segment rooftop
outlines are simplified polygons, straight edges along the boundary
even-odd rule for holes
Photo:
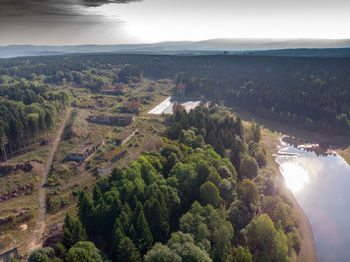
[[[8,252],[8,251],[12,250],[17,247],[17,246],[14,240],[10,234],[6,234],[6,235],[0,237],[0,255],[1,255]]]

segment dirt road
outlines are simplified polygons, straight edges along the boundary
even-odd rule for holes
[[[42,236],[44,232],[45,226],[46,204],[46,191],[44,186],[51,167],[54,155],[57,149],[65,126],[67,121],[68,120],[72,110],[70,107],[67,112],[63,122],[58,131],[52,144],[52,146],[48,160],[44,168],[40,184],[39,195],[39,211],[37,220],[33,235],[30,241],[28,250],[31,251],[42,246],[43,241]]]

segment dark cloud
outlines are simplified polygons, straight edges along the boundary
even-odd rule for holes
[[[123,4],[133,2],[137,2],[141,0],[107,0],[103,1],[97,0],[84,0],[80,2],[82,3],[80,4],[87,6],[100,6],[104,4],[114,3],[118,4]]]
[[[133,2],[137,2],[141,0],[0,0],[0,17],[5,18],[3,17],[34,16],[80,16],[87,15],[84,11],[89,7],[97,7],[106,4],[125,4]]]

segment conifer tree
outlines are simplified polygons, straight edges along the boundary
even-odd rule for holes
[[[146,219],[144,214],[142,210],[138,216],[136,224],[137,240],[137,244],[138,248],[142,254],[145,254],[151,247],[153,243],[153,238],[149,228],[149,226]]]
[[[78,204],[79,210],[78,212],[79,218],[82,224],[88,233],[89,234],[93,234],[95,226],[94,225],[94,210],[92,202],[86,192],[81,192],[79,198]]]
[[[215,150],[221,157],[225,157],[226,153],[223,143],[221,138],[219,137],[217,140],[215,148]]]
[[[139,251],[136,247],[132,240],[128,237],[124,235],[123,235],[120,240],[120,242],[117,249],[116,259],[115,261],[135,262],[141,262],[142,260],[141,255]]]

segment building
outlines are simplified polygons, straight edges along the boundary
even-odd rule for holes
[[[18,255],[17,246],[14,240],[10,234],[6,234],[0,238],[0,262],[10,262],[12,256],[13,257],[17,259],[18,259]]]
[[[115,162],[119,160],[124,157],[127,153],[127,150],[126,150],[122,148],[118,148],[108,153],[102,157],[103,160],[109,162]]]
[[[76,161],[78,162],[83,161],[89,157],[91,155],[96,152],[96,151],[100,145],[94,146],[95,145],[84,144],[82,145],[81,145],[77,148],[73,151],[75,152],[70,153],[68,159],[71,161]]]
[[[185,92],[186,86],[183,82],[179,82],[176,87],[177,89],[177,96],[182,97],[186,96],[185,95]]]
[[[100,124],[108,125],[112,125],[123,126],[128,125],[134,122],[134,117],[131,115],[101,115],[97,116],[89,116],[87,120],[90,122]]]

